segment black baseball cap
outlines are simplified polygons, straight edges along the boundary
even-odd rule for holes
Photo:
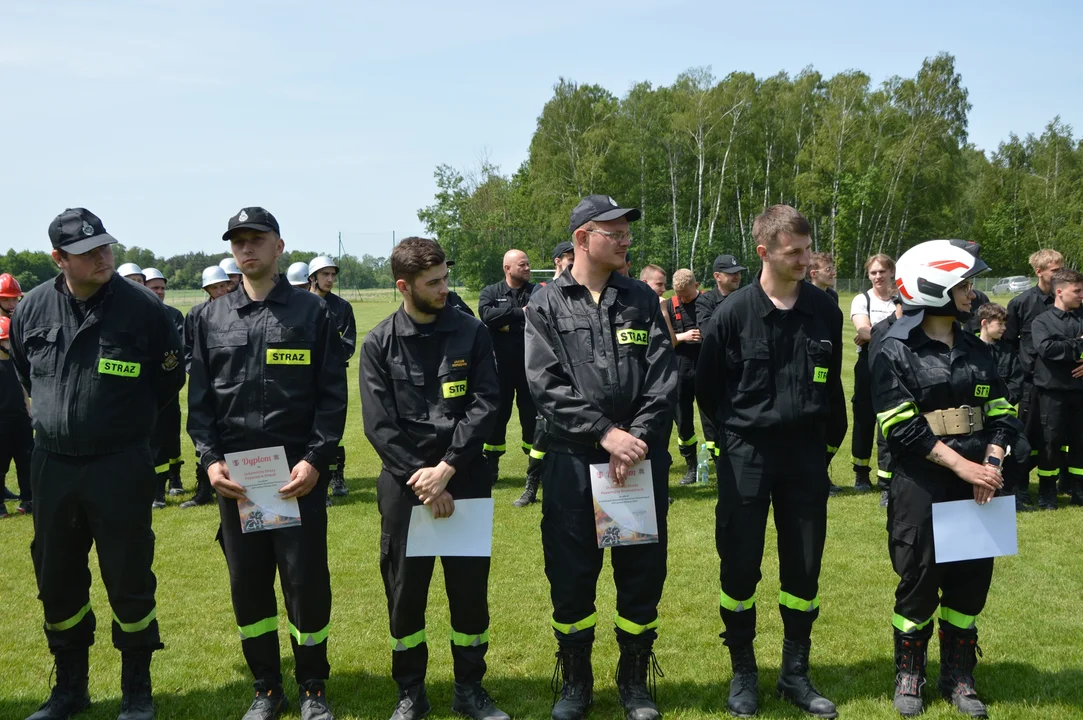
[[[734,255],[724,254],[716,258],[713,265],[713,272],[720,272],[729,274],[743,272],[746,268],[739,264]]]
[[[54,218],[49,227],[49,236],[54,249],[61,249],[71,254],[81,255],[104,245],[117,243],[117,240],[106,231],[100,219],[86,208],[69,208]]]
[[[568,252],[574,252],[574,245],[568,241],[564,241],[555,246],[552,255],[552,260],[555,261],[564,254]]]
[[[273,215],[262,207],[247,207],[242,209],[228,221],[227,231],[222,236],[222,240],[229,240],[234,232],[241,229],[252,229],[264,232],[273,232],[280,234],[279,224]]]
[[[578,228],[591,220],[603,222],[625,217],[631,222],[637,220],[642,216],[640,210],[635,208],[622,208],[612,197],[605,195],[590,195],[583,198],[572,212],[569,229],[573,233]]]

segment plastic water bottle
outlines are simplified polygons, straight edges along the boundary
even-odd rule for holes
[[[710,451],[705,443],[701,443],[699,447],[697,461],[696,483],[699,485],[706,485],[709,483]]]

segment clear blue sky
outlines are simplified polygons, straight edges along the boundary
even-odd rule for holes
[[[603,85],[620,96],[637,80],[670,85],[680,71],[708,64],[719,78],[736,69],[761,76],[813,66],[827,76],[851,68],[863,69],[877,83],[893,75],[913,76],[924,58],[941,51],[953,53],[971,98],[970,139],[990,151],[1011,133],[1039,132],[1054,115],[1083,131],[1083,51],[1078,39],[1083,2],[789,2],[758,3],[549,0],[543,3],[491,2],[215,2],[211,0],[0,0],[0,249],[48,248],[46,227],[65,206],[88,206],[120,241],[167,255],[193,250],[226,251],[220,237],[229,216],[245,205],[263,205],[278,216],[288,247],[335,250],[337,232],[352,233],[347,252],[387,255],[392,229],[401,237],[422,230],[415,211],[433,200],[433,169],[439,162],[470,169],[484,156],[510,173],[524,160],[538,114],[559,76]]]

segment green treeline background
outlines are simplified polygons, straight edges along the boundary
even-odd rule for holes
[[[508,246],[528,250],[535,267],[548,267],[551,247],[568,237],[569,212],[583,194],[602,193],[643,209],[643,218],[633,225],[633,268],[652,261],[670,270],[689,266],[703,282],[715,256],[726,251],[757,267],[750,231],[753,218],[769,205],[786,202],[802,211],[811,221],[815,248],[835,255],[840,278],[861,278],[866,256],[881,251],[896,257],[907,248],[926,239],[960,237],[983,244],[983,256],[997,275],[1032,274],[1026,259],[1036,248],[1055,247],[1076,267],[1083,250],[1083,145],[1057,117],[1038,134],[1010,135],[992,152],[983,152],[967,142],[968,94],[951,54],[928,58],[913,78],[893,77],[876,85],[863,71],[851,70],[826,78],[813,69],[761,78],[737,71],[718,80],[707,67],[687,70],[670,87],[638,83],[621,97],[603,87],[560,80],[538,118],[527,159],[510,177],[487,163],[466,174],[442,165],[435,172],[438,191],[434,203],[418,212],[421,219],[457,261],[455,271],[464,284],[475,288],[501,278],[500,257]]]

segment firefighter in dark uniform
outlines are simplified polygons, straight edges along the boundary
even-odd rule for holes
[[[501,393],[488,332],[480,322],[446,305],[447,275],[444,251],[434,241],[417,237],[404,239],[392,252],[391,267],[404,305],[369,332],[362,344],[360,382],[365,433],[383,462],[377,482],[377,498],[382,520],[380,563],[388,605],[392,650],[392,675],[399,688],[399,701],[392,720],[416,720],[431,711],[425,687],[428,652],[425,613],[435,557],[406,557],[407,538],[413,507],[425,503],[437,518],[452,515],[457,500],[492,496],[481,448],[496,420]],[[454,711],[479,720],[507,720],[482,686],[489,639],[488,584],[490,557],[442,557],[452,629],[451,648],[454,665]]]
[[[1072,505],[1083,505],[1083,322],[1079,310],[1083,297],[1083,275],[1073,270],[1060,270],[1053,277],[1054,306],[1051,310],[1036,317],[1032,325],[1032,339],[1036,355],[1033,383],[1038,391],[1039,413],[1044,434],[1038,461],[1038,468],[1060,468],[1065,454]],[[1039,509],[1052,510],[1057,508],[1055,477],[1039,476]]]
[[[715,280],[715,284],[713,288],[700,294],[697,298],[697,314],[702,316],[704,323],[725,298],[740,288],[742,280],[742,274],[747,269],[738,263],[737,259],[732,255],[725,254],[717,256],[713,264],[713,276]]]
[[[886,508],[889,503],[889,489],[891,480],[894,474],[893,463],[889,446],[877,424],[876,429],[877,459],[877,486],[880,491],[880,506]],[[903,315],[903,306],[901,296],[896,295],[892,298],[895,305],[895,313],[889,315],[873,325],[870,331],[870,339],[867,345],[868,359],[870,367],[890,328]]]
[[[93,213],[80,208],[65,210],[48,226],[55,261],[62,271],[55,281],[41,284],[26,295],[12,321],[12,359],[25,389],[32,399],[35,442],[31,469],[35,534],[31,549],[45,619],[44,630],[56,663],[56,684],[48,701],[30,718],[37,720],[65,718],[88,706],[88,654],[97,621],[90,604],[88,554],[92,543],[96,544],[101,574],[113,608],[112,640],[122,654],[122,712],[117,720],[148,720],[154,716],[150,671],[151,652],[161,648],[155,603],[156,580],[152,570],[154,538],[150,520],[155,475],[149,443],[158,412],[172,401],[185,381],[180,366],[181,340],[155,295],[115,274],[111,244],[116,242]]]
[[[356,349],[357,333],[353,308],[349,302],[332,292],[339,270],[333,260],[326,256],[317,256],[309,262],[308,267],[310,290],[324,300],[336,324],[339,335],[344,346],[347,366]],[[344,470],[346,455],[344,446],[340,443],[336,451],[336,458],[329,468],[330,478],[328,504],[331,496],[346,496],[349,492],[345,481]]]
[[[223,239],[229,241],[244,278],[236,290],[205,306],[195,320],[189,391],[188,429],[217,495],[221,522],[218,535],[229,569],[232,602],[245,658],[255,678],[255,696],[245,720],[274,719],[287,704],[282,689],[276,599],[274,581],[277,566],[286,606],[303,720],[331,720],[324,687],[330,671],[327,656],[331,593],[327,556],[327,519],[325,503],[328,471],[344,429],[347,401],[346,362],[336,326],[323,300],[293,286],[275,270],[284,246],[276,219],[263,208],[249,206],[230,219]],[[284,446],[291,477],[279,492],[283,498],[297,498],[302,525],[243,534],[237,501],[244,498],[246,490],[231,479],[224,454]]]
[[[15,467],[19,491],[17,512],[24,515],[32,513],[31,462],[33,443],[33,433],[30,418],[27,397],[10,356],[10,340],[11,318],[0,314],[0,477],[5,477],[13,462]],[[0,498],[0,517],[8,517],[4,501]]]
[[[1018,407],[1020,420],[1023,424],[1031,451],[1030,468],[1037,466],[1044,435],[1038,406],[1037,391],[1033,381],[1036,355],[1031,335],[1031,326],[1035,318],[1053,307],[1052,277],[1064,264],[1062,255],[1054,249],[1042,249],[1032,254],[1028,260],[1037,278],[1037,284],[1008,301],[1006,327],[1003,339],[1017,349],[1024,376],[1023,394]],[[1060,468],[1038,466],[1039,484],[1042,477],[1057,477]],[[1025,498],[1029,500],[1029,473],[1022,488]]]
[[[475,313],[458,294],[453,291],[448,290],[447,304],[465,313],[471,317],[475,317]],[[449,261],[445,264],[449,267],[454,266],[454,261]]]
[[[528,454],[528,464],[525,490],[521,496],[513,502],[513,506],[522,508],[537,501],[537,495],[540,485],[544,458],[549,444],[549,440],[544,417],[539,414],[535,418],[535,430],[531,448]],[[555,246],[552,255],[552,260],[554,264],[554,281],[563,272],[572,267],[574,260],[574,247],[571,242],[563,241]],[[537,284],[539,288],[547,285],[547,281],[541,281]]]
[[[706,321],[710,316],[700,316],[697,308],[700,294],[694,276],[690,270],[680,269],[675,272],[673,278],[673,295],[662,303],[676,342],[674,349],[676,357],[678,382],[675,409],[679,452],[686,462],[686,474],[679,482],[682,486],[696,483],[697,451],[699,441],[696,435],[693,409],[695,398],[695,375],[701,342],[700,324]],[[706,445],[713,455],[715,444],[715,434],[708,418],[700,416]]]
[[[659,625],[658,606],[666,575],[669,445],[676,388],[675,360],[657,296],[645,284],[620,274],[631,239],[628,222],[640,218],[640,210],[620,207],[610,196],[593,195],[583,198],[570,215],[576,264],[535,294],[526,311],[526,364],[531,393],[547,425],[550,441],[543,470],[542,544],[554,610],[551,623],[558,641],[557,670],[563,677],[559,698],[552,711],[553,720],[578,720],[588,711],[594,695],[591,656],[597,618],[594,595],[604,555],[597,542],[589,465],[608,464],[616,482],[623,482],[629,469],[645,459],[650,463],[659,536],[658,543],[613,547],[611,556],[617,593],[616,633],[620,651],[616,683],[628,720],[649,720],[660,717],[647,681],[656,665],[652,649]]]
[[[734,674],[730,687],[729,706],[731,713],[751,715],[758,710],[758,672],[753,646],[756,629],[756,588],[759,580],[768,510],[773,503],[777,532],[781,588],[779,603],[784,632],[781,673],[777,685],[778,692],[799,707],[819,717],[836,717],[835,705],[816,691],[808,677],[812,626],[819,613],[818,583],[826,530],[829,479],[824,458],[825,446],[838,446],[847,427],[841,377],[841,311],[825,293],[803,280],[810,261],[810,228],[806,219],[792,207],[776,204],[755,219],[752,231],[764,269],[753,283],[734,293],[702,328],[703,339],[696,379],[696,395],[702,411],[714,419],[719,438],[716,541],[720,558],[720,609]]]
[[[889,554],[899,579],[893,617],[896,670],[894,706],[905,717],[922,713],[927,646],[933,630],[934,614],[939,604],[940,656],[939,690],[959,711],[972,717],[986,717],[986,709],[977,696],[973,674],[977,647],[976,617],[984,607],[993,571],[992,558],[937,564],[934,552],[932,514],[933,503],[971,499],[984,504],[1002,487],[1001,468],[1008,448],[1029,452],[1014,408],[1008,401],[992,355],[978,337],[964,331],[958,322],[968,314],[973,296],[971,278],[988,270],[975,244],[960,240],[933,240],[918,245],[905,252],[896,265],[896,283],[907,313],[891,327],[873,362],[873,385],[876,416],[896,461],[888,511]]]
[[[484,445],[484,456],[488,464],[491,484],[495,484],[499,475],[499,458],[506,452],[506,426],[511,417],[513,405],[517,406],[521,429],[523,453],[529,455],[534,437],[536,410],[528,389],[524,367],[524,309],[536,286],[530,282],[530,264],[527,255],[520,250],[512,249],[506,252],[503,259],[504,281],[484,287],[479,296],[478,317],[490,331],[494,347],[501,391],[499,413],[491,435]]]
[[[163,410],[159,415],[152,444],[156,454],[154,459],[157,484],[152,507],[158,509],[165,507],[166,484],[169,486],[168,495],[178,495],[184,493],[179,469],[183,464],[180,446],[181,420],[180,402],[178,398]],[[164,304],[167,281],[160,270],[151,267],[143,269],[144,285],[156,295]],[[178,309],[165,304],[165,309],[178,333],[182,338],[184,334],[184,315]]]

